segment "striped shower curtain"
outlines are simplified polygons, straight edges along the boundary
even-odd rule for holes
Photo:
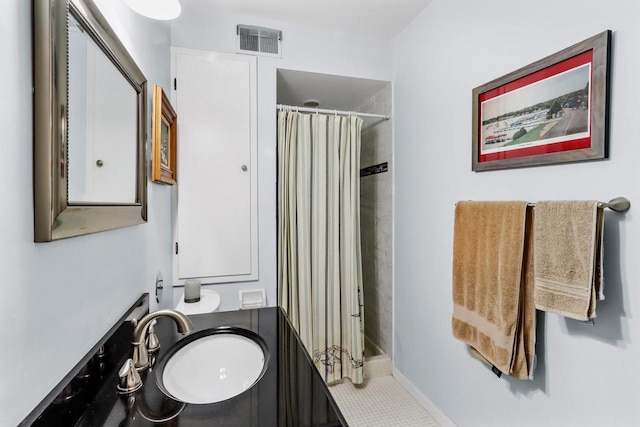
[[[325,381],[329,383],[348,377],[355,385],[363,382],[364,344],[364,332],[360,230],[360,187],[359,168],[362,120],[354,116],[346,117],[281,111],[278,115],[278,289],[279,305],[284,309]]]

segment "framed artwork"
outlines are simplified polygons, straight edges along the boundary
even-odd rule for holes
[[[152,134],[152,181],[172,185],[177,182],[177,115],[162,88],[158,85],[154,85],[153,92],[153,111]]]
[[[611,31],[608,30],[541,60],[473,89],[472,171],[481,171],[579,161],[602,159],[608,157],[608,104]]]

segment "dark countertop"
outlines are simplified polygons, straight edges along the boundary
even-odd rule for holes
[[[269,353],[269,364],[263,376],[252,388],[228,400],[212,404],[184,404],[168,397],[157,387],[154,369],[142,373],[143,388],[128,396],[118,395],[116,391],[118,369],[131,354],[131,323],[125,321],[105,344],[106,357],[93,357],[86,370],[94,373],[86,379],[74,377],[75,383],[80,383],[81,392],[65,401],[49,405],[32,425],[81,426],[147,426],[151,425],[178,426],[336,426],[347,425],[330,393],[291,326],[280,308],[272,307],[253,310],[225,312],[189,316],[194,325],[194,331],[223,326],[239,327],[253,331],[265,340]],[[159,318],[155,329],[162,345],[158,357],[159,362],[169,348],[184,336],[177,332],[174,322],[166,318]]]

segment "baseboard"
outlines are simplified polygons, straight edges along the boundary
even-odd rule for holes
[[[409,380],[394,366],[393,369],[393,376],[419,403],[442,427],[457,427],[433,402],[430,399],[417,389],[413,383]]]

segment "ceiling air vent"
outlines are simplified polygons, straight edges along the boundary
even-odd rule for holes
[[[237,29],[237,52],[263,56],[277,57],[281,57],[281,53],[282,31],[261,27],[238,24]]]

